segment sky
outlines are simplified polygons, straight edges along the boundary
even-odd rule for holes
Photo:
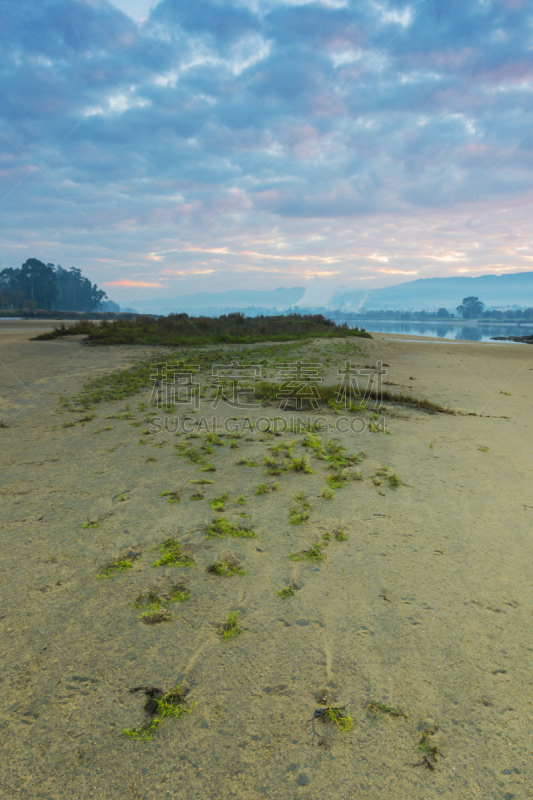
[[[368,289],[426,277],[532,271],[533,121],[533,7],[523,0],[419,0],[395,3],[384,0],[293,0],[21,0],[5,4],[0,32],[0,268],[20,266],[30,256],[68,268],[76,265],[120,304],[199,291],[312,286],[317,296],[337,288]]]

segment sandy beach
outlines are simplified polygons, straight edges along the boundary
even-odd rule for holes
[[[53,322],[0,320],[2,499],[1,529],[0,682],[1,796],[29,798],[179,798],[418,800],[470,798],[507,800],[533,797],[531,666],[533,654],[531,431],[533,347],[517,344],[483,344],[378,334],[371,340],[314,340],[302,350],[306,358],[323,364],[327,383],[348,358],[360,366],[385,364],[384,389],[433,401],[457,413],[444,414],[388,403],[383,411],[386,432],[333,432],[321,436],[360,456],[350,469],[362,475],[323,497],[331,472],[300,434],[245,433],[240,437],[224,436],[202,451],[215,469],[203,472],[188,453],[207,444],[206,437],[149,432],[149,390],[120,401],[98,403],[90,413],[61,411],[58,398],[75,396],[86,381],[151,357],[151,347],[85,347],[77,336],[43,343],[29,340]],[[169,693],[179,683],[183,696],[183,714],[163,719],[149,742],[123,735],[150,720],[144,707],[150,687]],[[250,410],[213,405],[211,381],[196,418],[284,417],[289,413],[273,406]],[[283,458],[305,458],[311,472],[288,470],[277,476],[264,475],[264,458]],[[169,538],[179,542],[190,566],[154,565]],[[145,625],[140,598],[152,593],[163,599],[163,621]],[[205,535],[209,524],[220,518],[256,533],[255,537]],[[346,731],[316,711],[338,707],[353,723]],[[225,640],[219,626],[236,610],[242,634]],[[205,570],[220,561],[246,574],[220,575]],[[318,412],[334,429],[338,415],[322,407]],[[176,585],[186,589],[188,600],[171,602]],[[290,523],[290,508],[309,516],[299,524]],[[133,566],[113,574],[112,565],[128,559]],[[322,560],[302,556],[319,543]],[[210,504],[226,494],[219,512]]]

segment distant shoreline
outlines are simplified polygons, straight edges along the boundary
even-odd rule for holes
[[[448,325],[452,324],[477,326],[475,325],[533,325],[533,320],[473,320],[454,318],[448,320],[444,319],[431,318],[426,320],[412,319],[401,319],[379,318],[360,318],[346,319],[346,321],[361,323],[369,323],[380,322],[395,324],[401,323],[408,324],[444,324]],[[339,321],[343,321],[345,318],[339,318]]]

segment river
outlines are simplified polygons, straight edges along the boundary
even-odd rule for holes
[[[363,320],[334,320],[338,323],[346,322],[349,327],[363,327],[370,332],[401,334],[424,337],[433,337],[445,339],[481,342],[490,342],[494,336],[524,336],[533,334],[533,323],[520,325],[514,324],[503,325],[456,323],[437,322],[433,321],[426,322]]]

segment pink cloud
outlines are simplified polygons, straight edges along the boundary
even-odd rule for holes
[[[163,284],[155,282],[139,281],[135,281],[128,279],[123,279],[119,281],[113,281],[103,283],[108,286],[123,287],[133,287],[148,288],[146,287],[156,288],[161,287]]]

